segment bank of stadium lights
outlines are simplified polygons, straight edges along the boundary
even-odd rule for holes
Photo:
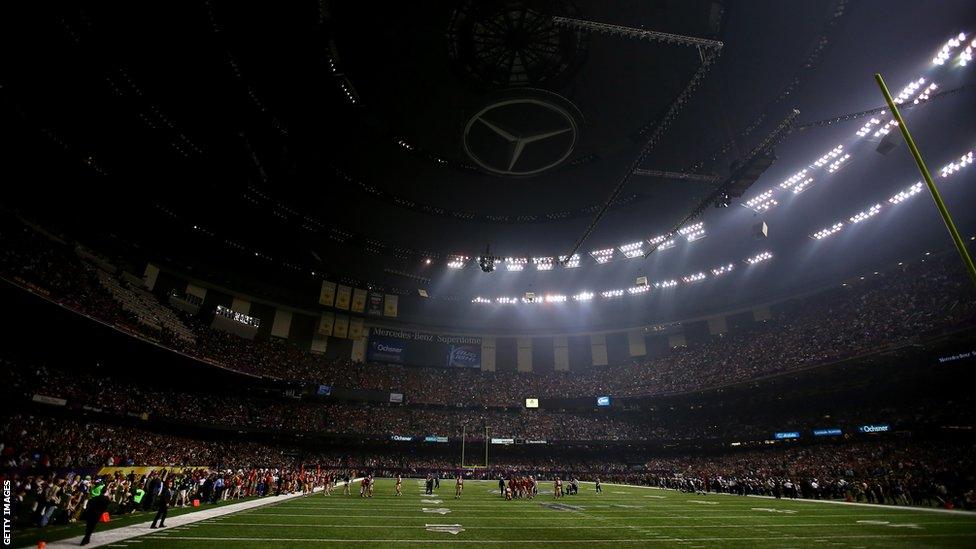
[[[652,247],[659,251],[662,251],[674,247],[676,244],[675,240],[667,235],[660,235],[647,240]]]
[[[875,204],[868,209],[857,213],[849,218],[849,221],[854,224],[862,222],[876,215],[880,212],[882,207],[881,204]]]
[[[966,41],[966,34],[961,32],[956,36],[948,40],[940,49],[937,54],[932,60],[933,64],[938,65],[942,65],[951,58],[953,51],[961,46]],[[976,48],[976,40],[973,40],[969,47]],[[960,65],[965,65],[960,58]]]
[[[560,295],[547,295],[543,298],[546,303],[563,303],[567,301],[568,297],[564,295]]]
[[[677,280],[671,279],[672,280],[658,281],[654,283],[654,287],[661,288],[669,288],[677,286],[678,284]]]
[[[580,266],[580,254],[573,254],[572,256],[567,258],[564,254],[559,256],[559,263],[565,268],[576,268]]]
[[[623,289],[614,289],[612,290],[607,290],[603,291],[600,295],[604,298],[608,299],[622,297],[625,292]]]
[[[919,93],[917,97],[913,100],[913,104],[918,104],[921,102],[928,101],[930,98],[930,94],[939,88],[935,82],[931,83]]]
[[[584,291],[573,296],[574,301],[589,301],[594,298],[594,294],[595,293]]]
[[[862,126],[856,133],[857,137],[864,137],[871,133],[872,129],[881,123],[881,120],[877,118],[872,118]],[[882,111],[878,114],[884,115],[886,111]]]
[[[758,213],[769,209],[779,204],[772,196],[774,192],[774,189],[770,189],[751,199],[745,202],[744,205]]]
[[[463,269],[469,258],[467,256],[457,255],[449,255],[448,258],[447,267],[451,269]]]
[[[640,257],[643,255],[643,243],[644,242],[640,241],[621,245],[618,249],[625,257],[630,259]]]
[[[627,289],[627,293],[631,295],[638,295],[650,292],[650,286],[646,285],[640,285],[638,286],[634,286]]]
[[[492,300],[490,299],[479,296],[478,296],[473,299],[472,298],[472,303],[484,304],[488,304],[492,303]]]
[[[918,181],[909,188],[899,192],[888,199],[888,202],[894,205],[898,204],[919,193],[922,191],[922,182]]]
[[[725,265],[719,266],[711,269],[712,274],[717,277],[724,275],[730,272],[734,269],[734,264],[730,263]]]
[[[838,222],[833,225],[820,230],[812,234],[811,237],[816,240],[821,240],[828,237],[833,235],[840,231],[844,228],[843,222]]]
[[[880,138],[885,136],[889,134],[892,130],[894,128],[898,126],[897,120],[891,118],[887,123],[876,130],[873,135],[874,138]]]
[[[536,269],[540,271],[548,271],[554,269],[554,258],[550,256],[551,257],[533,257],[532,262]]]
[[[505,262],[506,270],[512,272],[516,272],[523,271],[525,267],[528,263],[528,258],[508,257],[504,260]]]
[[[842,155],[844,149],[843,145],[838,145],[829,151],[819,158],[814,162],[814,166],[821,168],[827,165],[832,161]]]
[[[926,81],[924,77],[920,77],[919,79],[911,82],[902,89],[894,98],[894,102],[897,104],[902,104],[909,100],[925,83]]]
[[[706,233],[703,222],[699,222],[689,225],[678,230],[679,234],[685,237],[687,242],[691,242],[705,237]]]
[[[784,189],[788,189],[807,178],[808,169],[805,168],[793,175],[779,184],[780,188]]]
[[[520,298],[510,297],[499,297],[494,301],[499,304],[516,304],[520,302]]]
[[[836,159],[828,165],[827,170],[828,173],[834,173],[843,167],[850,160],[851,156],[849,153],[845,153]]]
[[[962,169],[973,164],[973,151],[970,150],[956,161],[951,162],[940,169],[940,173],[941,177],[945,178],[956,173]]]
[[[682,277],[682,281],[687,284],[698,282],[706,279],[707,275],[703,272],[700,272]]]
[[[753,256],[746,259],[745,258],[745,262],[751,265],[757,264],[772,258],[773,257],[771,253],[767,251],[765,251]]]
[[[973,39],[960,54],[958,60],[959,66],[966,66],[972,59],[973,51],[976,50],[976,39]]]
[[[798,183],[791,189],[794,194],[799,194],[808,188],[813,183],[814,179],[810,177]]]
[[[614,252],[614,248],[606,248],[608,249],[595,250],[590,252],[590,254],[598,264],[603,264],[607,263],[613,259]]]

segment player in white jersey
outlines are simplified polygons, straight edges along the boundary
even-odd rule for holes
[[[463,491],[463,478],[461,474],[458,474],[456,480],[455,499],[460,499]]]
[[[395,496],[402,496],[402,479],[400,474],[397,474],[396,478],[395,491]]]

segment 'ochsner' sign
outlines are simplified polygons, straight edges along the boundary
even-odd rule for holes
[[[863,433],[871,433],[886,432],[890,430],[890,425],[886,424],[880,424],[876,425],[864,425],[859,427],[859,431]]]
[[[436,343],[455,344],[481,345],[483,339],[478,336],[470,336],[454,335],[436,334],[421,332],[381,328],[375,327],[370,329],[372,335],[406,340]]]

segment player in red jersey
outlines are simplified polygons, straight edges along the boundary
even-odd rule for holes
[[[402,496],[402,479],[400,474],[397,474],[396,478],[395,491],[395,496]]]

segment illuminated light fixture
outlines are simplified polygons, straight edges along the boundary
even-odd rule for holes
[[[616,298],[624,296],[624,290],[620,289],[615,289],[613,290],[609,290],[603,291],[600,295],[604,298]]]
[[[754,265],[772,258],[772,254],[768,251],[764,251],[754,256],[748,258],[744,261],[750,265]]]
[[[889,203],[894,204],[898,204],[919,193],[922,191],[922,182],[918,181],[906,190],[901,191],[889,198]]]
[[[564,255],[559,255],[559,261],[561,265],[565,268],[576,268],[580,266],[580,258],[579,254],[574,254],[568,258]]]
[[[595,250],[590,252],[590,254],[598,264],[603,264],[607,263],[613,259],[614,251],[613,247],[607,249]]]
[[[498,297],[495,301],[500,304],[515,304],[519,302],[519,298],[509,297]]]
[[[543,300],[547,303],[562,303],[567,301],[567,296],[563,295],[546,295]]]
[[[625,257],[630,259],[640,257],[643,255],[643,241],[638,242],[630,243],[620,246],[619,250]]]
[[[692,242],[705,237],[706,233],[703,222],[699,222],[682,228],[678,230],[678,233],[685,237],[687,242]]]
[[[958,58],[958,64],[961,66],[965,66],[972,61],[972,55],[974,50],[976,50],[976,39],[974,39],[960,54]]]
[[[872,118],[862,126],[855,134],[859,137],[864,137],[871,133],[871,130],[882,122],[877,118]],[[878,114],[884,115],[886,111],[882,111]]]
[[[693,283],[701,281],[706,279],[707,275],[703,272],[700,272],[682,277],[682,281],[685,283]]]
[[[931,83],[919,93],[917,97],[913,100],[913,104],[917,105],[921,102],[929,101],[930,97],[930,94],[938,88],[937,83]]]
[[[896,104],[901,104],[911,98],[915,93],[918,90],[925,84],[925,78],[920,78],[911,82],[902,89],[897,96],[893,97]]]
[[[646,285],[641,285],[628,288],[627,291],[630,295],[637,295],[647,293],[650,291],[650,286]]]
[[[820,168],[826,165],[839,156],[843,153],[843,145],[838,145],[815,161],[814,164],[816,167]]]
[[[828,173],[834,173],[843,167],[850,158],[852,156],[846,152],[845,154],[839,157],[828,165],[827,170]]]
[[[658,288],[669,288],[674,287],[678,285],[678,281],[671,279],[673,280],[659,281],[654,283],[654,286]]]
[[[488,304],[492,303],[492,300],[490,299],[478,296],[473,299],[472,298],[472,303],[484,304]]]
[[[532,262],[535,266],[537,270],[542,271],[548,271],[554,269],[554,258],[550,256],[551,257],[533,257]]]
[[[891,119],[883,126],[874,132],[873,137],[878,139],[887,135],[891,132],[893,128],[898,126],[897,120]]]
[[[792,189],[793,194],[798,194],[802,192],[810,187],[814,181],[814,178],[810,177],[801,182],[797,183]]]
[[[965,33],[960,33],[952,38],[951,38],[941,47],[937,54],[932,60],[933,64],[942,65],[952,57],[952,51],[959,47],[966,39]],[[968,46],[972,48],[976,48],[976,39]],[[964,67],[966,63],[960,62]]]
[[[734,266],[731,262],[730,264],[724,265],[717,267],[711,269],[712,274],[715,276],[721,276],[730,272],[734,269]]]
[[[776,200],[772,199],[774,189],[770,189],[747,201],[743,205],[746,207],[752,209],[757,212],[765,211],[779,204]]]
[[[844,226],[843,222],[838,222],[830,227],[825,228],[812,234],[811,237],[816,240],[820,240],[828,237],[842,230]]]
[[[677,244],[673,238],[669,238],[668,235],[660,235],[655,237],[648,240],[652,247],[659,251],[668,249],[673,247]]]
[[[878,214],[881,210],[881,204],[872,205],[868,210],[862,211],[849,218],[850,222],[856,224],[864,221]]]
[[[958,161],[954,161],[942,167],[940,171],[941,177],[946,178],[961,170],[961,169],[973,164],[973,151],[970,151],[960,157]]]
[[[577,301],[588,301],[593,299],[594,295],[592,292],[583,291],[573,296],[573,299]]]
[[[780,183],[780,188],[784,189],[788,189],[806,178],[808,170],[809,169],[805,168],[798,172],[787,179]]]
[[[465,265],[469,258],[467,256],[457,255],[449,255],[448,258],[447,267],[451,269],[462,269]]]
[[[523,270],[528,262],[528,258],[509,257],[505,259],[506,270],[512,272],[518,272]]]

